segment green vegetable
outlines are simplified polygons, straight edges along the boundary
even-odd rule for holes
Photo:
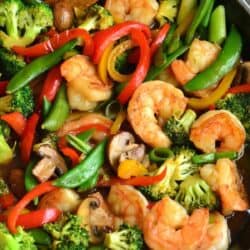
[[[85,182],[82,182],[78,189],[78,192],[84,192],[91,189],[95,187],[97,182],[98,182],[99,176],[99,168],[97,171],[93,173],[93,175],[88,178]]]
[[[45,95],[43,98],[42,110],[43,118],[45,119],[49,113],[50,110],[52,106],[52,104],[46,97]]]
[[[192,124],[196,118],[197,117],[196,113],[192,110],[188,109],[180,119],[178,117],[174,116],[170,117],[164,126],[164,131],[173,143],[173,144],[180,145],[190,144],[189,137],[189,130]]]
[[[76,6],[75,11],[78,21],[78,23],[79,27],[84,29],[88,31],[93,31],[106,29],[114,24],[113,16],[111,14],[108,10],[100,5],[96,4],[94,4],[89,7],[82,10],[77,8]]]
[[[196,8],[197,4],[197,0],[181,0],[181,2],[179,10],[177,19],[177,23],[178,25],[190,14],[192,10]]]
[[[7,87],[7,93],[12,93],[25,86],[26,85],[35,78],[44,72],[57,64],[63,59],[63,55],[68,51],[75,47],[77,42],[76,40],[72,40],[53,52],[47,55],[42,56],[34,60],[30,63],[27,65],[12,78],[9,83]]]
[[[198,175],[193,175],[195,176],[190,176],[185,179],[180,185],[180,187],[175,199],[186,208],[189,213],[190,213],[195,209],[204,207],[209,209],[212,210],[216,209],[218,207],[218,203],[216,195],[214,193],[206,182]]]
[[[88,143],[83,140],[79,139],[78,137],[74,135],[68,134],[66,138],[67,138],[67,142],[76,149],[81,152],[86,154],[90,152],[92,148]]]
[[[2,132],[2,133],[6,140],[8,140],[10,138],[11,130],[9,126],[5,121],[1,120],[0,121],[0,129]]]
[[[77,138],[78,138],[83,141],[86,142],[88,142],[92,136],[95,130],[96,129],[91,129],[87,130],[81,133],[77,134]]]
[[[159,163],[163,163],[167,158],[173,157],[174,154],[173,153],[169,148],[156,148],[152,149],[149,153],[149,158],[151,162]]]
[[[123,109],[121,104],[116,100],[113,100],[107,104],[105,108],[105,116],[111,119],[115,119],[118,113],[122,111],[122,109]]]
[[[14,153],[10,146],[8,144],[4,134],[4,127],[0,125],[0,164],[5,164],[9,162],[13,159],[14,155]]]
[[[202,22],[201,25],[203,28],[207,28],[208,27],[212,12],[213,12],[213,9],[215,0],[211,0],[210,3],[210,5],[207,12],[206,16],[204,17]]]
[[[222,152],[210,153],[198,155],[194,155],[192,158],[192,162],[196,164],[202,164],[211,163],[215,163],[218,159],[227,158],[233,160],[237,159],[238,157],[238,153],[233,151],[229,151],[231,152]]]
[[[143,238],[141,230],[136,227],[133,227],[126,224],[122,224],[118,230],[119,231],[116,231],[106,234],[104,242],[104,244],[108,249],[113,250],[140,250],[144,249],[143,247],[144,241],[143,243]]]
[[[184,46],[179,47],[177,50],[172,53],[168,55],[162,64],[158,66],[151,66],[148,73],[147,72],[146,80],[144,81],[148,81],[153,80],[164,70],[176,59],[187,51],[188,47],[183,45]]]
[[[53,25],[53,15],[52,11],[47,4],[43,3],[45,2],[30,4],[25,4],[20,0],[4,0],[0,2],[0,40],[3,46],[7,48],[11,48],[15,45],[21,46],[25,46],[31,44],[35,39],[40,32]]]
[[[87,230],[83,227],[81,225],[81,218],[76,215],[71,214],[67,213],[58,221],[54,223],[49,223],[44,225],[44,229],[51,235],[53,239],[53,244],[52,242],[53,248],[55,250],[87,250],[88,248],[88,241],[89,239]]]
[[[8,186],[4,180],[4,179],[0,177],[0,196],[4,195],[9,193],[9,189]]]
[[[229,34],[226,39],[224,47],[215,61],[215,62],[206,69],[197,75],[184,86],[185,91],[196,91],[200,90],[205,89],[215,84],[232,69],[239,60],[242,48],[242,39],[240,34],[233,25]]]
[[[35,244],[34,245],[34,240],[32,236],[28,233],[24,231],[21,227],[18,227],[18,232],[14,235],[13,235],[10,233],[5,225],[6,224],[0,223],[0,249],[7,250],[37,250],[37,248]]]
[[[174,148],[173,151],[175,155],[165,160],[164,164],[158,169],[154,171],[153,175],[159,175],[166,167],[167,173],[163,180],[153,185],[138,188],[148,199],[155,201],[159,200],[166,196],[175,197],[178,187],[178,181],[182,181],[190,175],[198,171],[198,165],[192,163],[191,160],[195,152],[192,148],[181,147],[179,148]]]
[[[216,104],[216,109],[220,109],[227,110],[234,114],[240,120],[246,131],[246,142],[250,144],[250,93],[240,93],[236,94],[227,94],[224,98],[219,100]]]
[[[226,18],[225,7],[222,5],[218,5],[214,11],[213,11],[209,25],[209,41],[219,44],[219,45],[222,44],[226,37]]]
[[[107,139],[105,139],[100,143],[93,149],[90,152],[83,161],[82,161],[76,166],[57,179],[53,182],[55,186],[57,186],[67,188],[75,188],[81,186],[82,188],[82,184],[88,182],[100,168],[103,164],[104,162],[106,145],[107,143]]]
[[[200,25],[203,19],[206,15],[209,10],[210,5],[211,1],[212,0],[201,0],[200,4],[197,10],[194,18],[187,32],[185,39],[186,43],[189,44],[191,43],[195,35],[195,33],[197,29]]]
[[[0,47],[0,66],[1,78],[5,80],[7,80],[11,78],[12,77],[23,68],[24,68],[26,64],[22,57],[20,57],[11,52],[4,48]]]
[[[52,132],[56,131],[63,125],[69,114],[70,110],[70,108],[67,99],[66,89],[65,85],[62,85],[59,90],[56,96],[55,101],[47,117],[44,121],[41,127],[43,128],[41,129],[45,129]]]
[[[179,0],[160,0],[160,3],[156,17],[155,17],[161,27],[163,25],[167,22],[174,22],[175,17],[177,16],[178,6]]]
[[[50,247],[52,243],[52,240],[49,234],[44,230],[40,228],[35,228],[37,229],[33,229],[29,230],[29,233],[33,238],[36,244],[43,245]]]
[[[7,95],[0,98],[0,114],[17,111],[21,113],[26,117],[33,113],[34,109],[34,100],[32,91],[30,87],[29,86],[25,86],[12,94]]]

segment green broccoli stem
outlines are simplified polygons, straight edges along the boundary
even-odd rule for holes
[[[181,123],[183,127],[186,132],[188,133],[190,128],[192,124],[196,118],[197,117],[196,113],[193,110],[189,109],[184,113],[184,114],[180,120],[180,125]]]
[[[217,161],[218,159],[227,158],[231,160],[233,160],[237,159],[238,155],[238,153],[234,151],[231,151],[227,152],[220,152],[197,155],[194,155],[192,158],[192,162],[196,164],[200,164],[213,163]]]
[[[11,112],[12,110],[11,104],[12,100],[12,95],[7,95],[5,96],[0,98],[0,114],[5,114],[3,113]]]

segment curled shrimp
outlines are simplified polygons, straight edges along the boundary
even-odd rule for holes
[[[188,216],[186,211],[180,204],[175,201],[170,199],[169,197],[164,197],[161,201],[157,202],[146,216],[144,220],[143,228],[144,238],[147,244],[151,249],[160,250],[194,250],[198,248],[206,234],[208,225],[209,217],[209,213],[208,209],[195,209],[191,216]]]
[[[243,148],[246,136],[245,130],[241,123],[236,116],[229,112],[225,110],[217,110],[213,111],[209,111],[200,116],[193,124],[190,131],[190,139],[194,144],[198,148],[207,153],[211,152],[222,151],[235,151],[240,152]]]
[[[170,139],[167,136],[162,130],[161,126],[170,116],[175,115],[179,116],[184,113],[187,103],[187,99],[184,95],[182,91],[176,88],[172,85],[162,81],[150,81],[145,83],[144,83],[137,88],[130,101],[128,107],[128,118],[136,134],[138,134],[144,142],[154,147],[169,147],[171,143]],[[159,119],[157,121],[156,115]]]
[[[140,228],[142,228],[143,222],[143,220],[148,211],[148,202],[144,196],[132,186],[122,185],[113,185],[110,190],[107,201],[111,210],[114,214],[115,215],[121,218],[122,220],[130,225],[136,225]]]
[[[230,240],[230,233],[227,222],[224,216],[217,212],[210,214],[209,220],[210,222],[208,226],[207,232],[201,244],[198,249],[199,250],[227,250],[229,246]]]
[[[150,25],[153,21],[154,17],[156,16],[159,5],[156,0],[107,0],[105,4],[105,8],[109,10],[113,16],[116,22],[119,22],[131,20],[138,21],[145,24]]]
[[[217,192],[220,197],[222,206],[222,211],[224,215],[228,215],[235,211],[242,211],[247,210],[249,206],[246,197],[245,193],[244,188],[240,179],[236,166],[234,162],[228,159],[219,159],[215,165],[209,164],[203,166],[200,170],[201,177],[210,185],[213,191]]]
[[[106,100],[110,98],[111,94],[111,86],[106,84],[102,82],[98,76],[94,65],[90,61],[88,57],[83,55],[76,55],[65,61],[61,66],[61,73],[63,77],[67,80],[67,85],[71,91],[68,91],[69,101],[73,102],[76,99],[81,102],[81,101],[86,102],[93,102],[93,103]],[[88,103],[88,106],[92,107],[95,104],[91,105]],[[73,106],[76,107],[75,103]]]

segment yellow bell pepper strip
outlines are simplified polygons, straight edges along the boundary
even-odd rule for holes
[[[205,109],[209,107],[209,106],[213,104],[225,95],[229,88],[236,74],[237,70],[235,69],[234,69],[231,71],[224,77],[219,85],[213,93],[212,93],[207,97],[199,99],[200,98],[190,98],[188,101],[189,106],[194,109],[199,110]]]
[[[115,68],[117,58],[127,50],[135,47],[135,46],[131,40],[125,40],[118,45],[113,48],[108,57],[108,61],[107,66],[108,72],[111,78],[116,81],[120,83],[127,82],[131,78],[132,74],[122,74],[118,71],[116,70],[116,66]]]
[[[124,179],[129,179],[132,177],[143,176],[147,174],[148,172],[145,166],[136,160],[129,159],[127,160],[122,161],[118,167],[117,172],[119,178]]]
[[[114,43],[111,43],[105,50],[101,57],[100,62],[98,65],[98,73],[100,78],[105,84],[109,84],[108,74],[107,73],[107,67],[109,55],[113,48]]]
[[[124,111],[120,111],[117,116],[115,121],[113,123],[110,129],[110,134],[113,135],[117,133],[120,129],[121,126],[123,122],[126,118],[126,113]]]

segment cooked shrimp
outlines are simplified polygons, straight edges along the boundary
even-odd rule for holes
[[[208,209],[195,209],[191,216],[189,217],[185,209],[180,204],[175,201],[170,199],[169,197],[164,197],[161,201],[157,202],[146,216],[144,220],[143,228],[144,238],[147,244],[151,249],[158,250],[194,250],[198,248],[206,234],[208,226],[209,217],[209,213]]]
[[[207,153],[211,152],[222,151],[236,151],[240,152],[243,148],[246,136],[245,130],[238,118],[231,113],[225,110],[217,110],[215,111],[209,111],[200,116],[193,124],[190,131],[190,139],[194,144],[198,148]]]
[[[117,216],[130,225],[136,225],[140,228],[142,228],[144,218],[148,211],[148,202],[144,196],[132,186],[122,185],[113,185],[110,190],[107,201],[109,205],[112,212]]]
[[[219,159],[216,163],[216,165],[209,164],[202,167],[200,170],[201,177],[208,183],[215,192],[217,192],[220,197],[222,205],[222,210],[224,215],[228,215],[235,211],[242,211],[247,210],[249,206],[246,198],[244,188],[240,179],[235,163],[228,159]]]
[[[129,103],[128,108],[128,118],[134,130],[141,138],[144,142],[154,147],[169,147],[171,143],[170,139],[166,135],[162,130],[161,126],[170,116],[175,115],[179,116],[184,112],[187,104],[187,100],[181,90],[177,89],[172,85],[168,83],[161,81],[149,81],[139,86],[133,95]],[[158,116],[158,121],[157,119],[155,116]]]
[[[113,16],[116,22],[120,22],[130,20],[138,21],[147,25],[151,24],[157,12],[159,6],[156,0],[107,0],[105,4],[105,8],[109,10]]]
[[[88,101],[93,102],[103,101],[109,99],[111,95],[111,86],[106,84],[101,81],[97,74],[95,67],[91,62],[87,56],[81,55],[76,55],[65,61],[61,66],[61,73],[63,77],[67,80],[67,85],[72,88],[81,95],[83,99]]]
[[[197,249],[202,250],[227,250],[229,246],[230,240],[230,233],[226,219],[220,213],[216,212],[210,215],[209,223],[207,232],[199,248]]]
[[[185,62],[182,60],[176,60],[172,63],[171,67],[173,72],[176,77],[177,80],[183,85],[190,80],[198,73],[204,70],[205,69],[215,61],[220,51],[220,47],[217,45],[204,40],[194,39],[194,40],[191,45],[187,56],[187,60]]]

